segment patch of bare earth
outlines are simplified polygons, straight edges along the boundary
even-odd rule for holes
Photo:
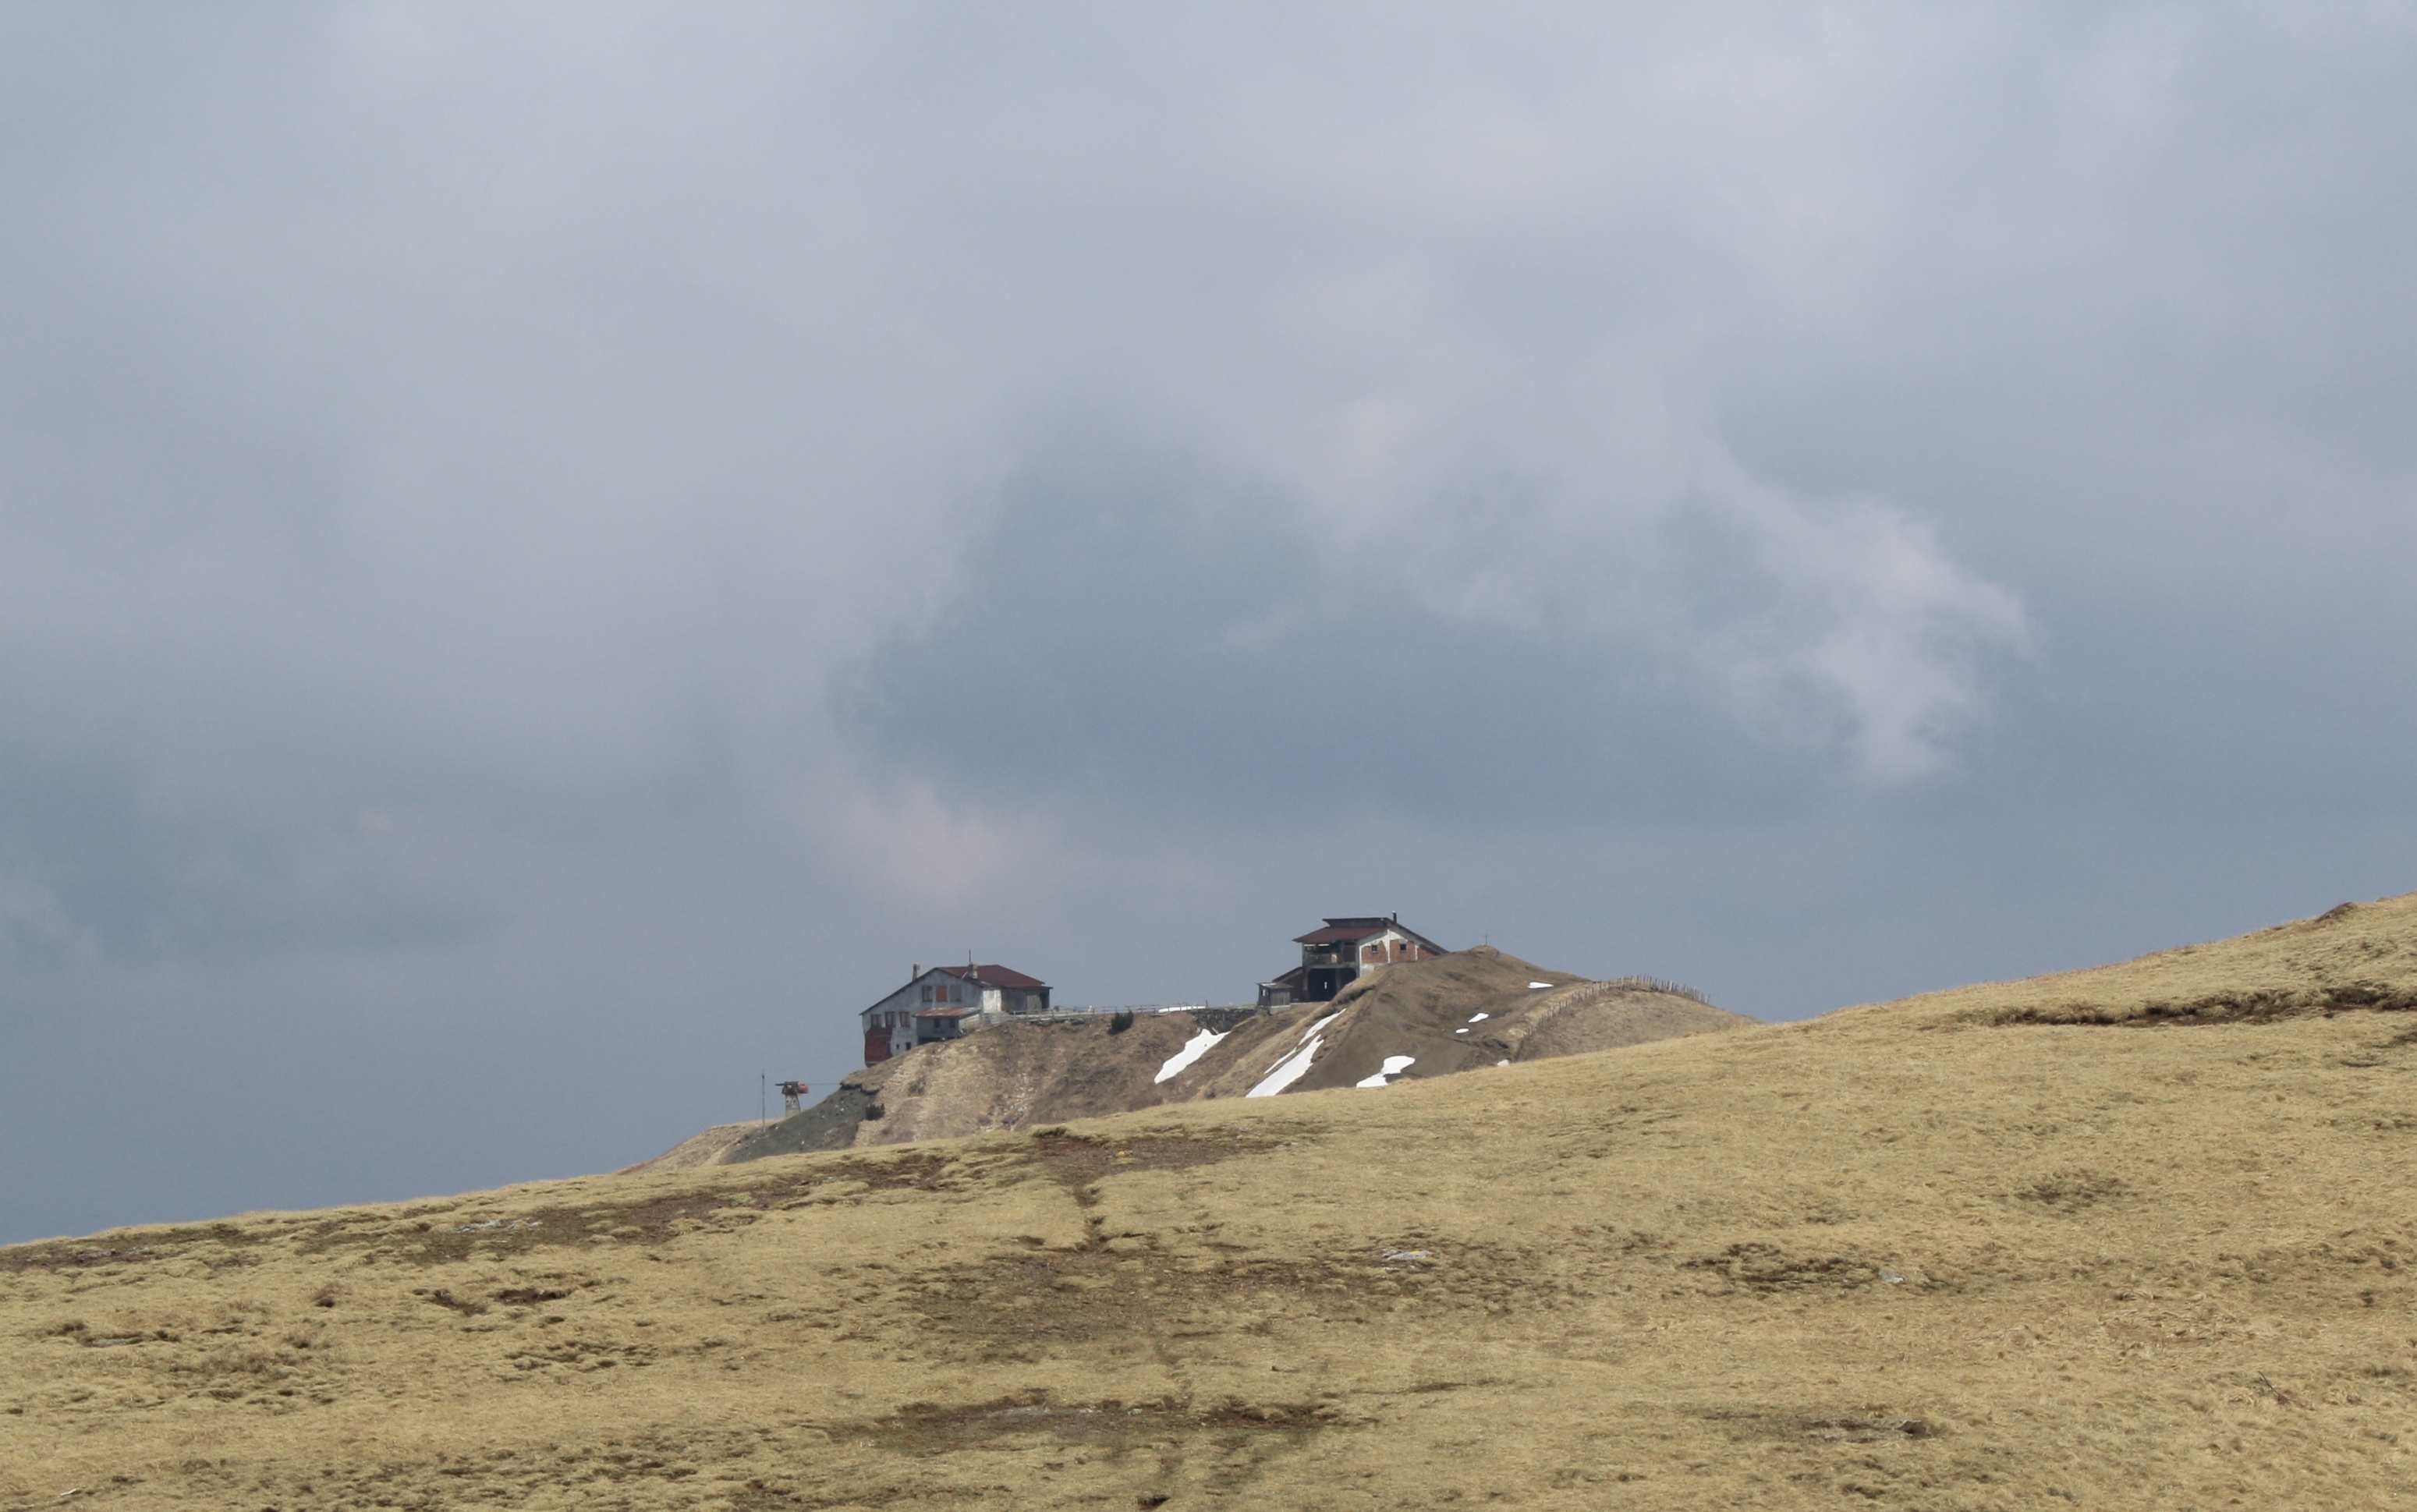
[[[604,1244],[656,1245],[694,1234],[727,1232],[752,1225],[770,1213],[859,1201],[875,1192],[961,1192],[969,1179],[956,1157],[923,1151],[876,1158],[823,1158],[792,1166],[737,1186],[669,1190],[631,1200],[520,1207],[481,1218],[461,1211],[398,1223],[381,1217],[336,1220],[306,1226],[294,1240],[295,1252],[308,1256],[368,1256],[423,1266],[501,1260],[550,1248]]]
[[[2014,1200],[2063,1215],[2077,1215],[2106,1202],[2120,1200],[2130,1194],[2130,1186],[2121,1178],[2100,1172],[2078,1168],[2062,1170],[2039,1178],[2011,1193]]]
[[[1680,1262],[1680,1269],[1708,1273],[1725,1280],[1735,1290],[1764,1293],[1859,1289],[1881,1284],[1886,1277],[1896,1274],[1877,1262],[1851,1255],[1790,1252],[1769,1243],[1746,1242],[1728,1245],[1720,1251]]]
[[[2075,1001],[2014,1006],[1986,1015],[1984,1021],[1999,1024],[2098,1025],[2142,1028],[2277,1021],[2295,1017],[2359,1012],[2393,1013],[2417,1011],[2417,990],[2382,984],[2356,983],[2312,988],[2277,988],[2220,991],[2184,999],[2151,998],[2135,1002]]]
[[[130,1265],[145,1265],[175,1259],[194,1259],[214,1270],[238,1268],[258,1263],[252,1248],[266,1242],[268,1235],[256,1228],[227,1222],[143,1232],[121,1238],[51,1241],[0,1248],[0,1275],[36,1271],[82,1271]]]

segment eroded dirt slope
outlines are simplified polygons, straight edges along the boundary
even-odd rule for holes
[[[1389,1086],[1500,1064],[1744,1027],[1755,1021],[1674,993],[1647,990],[1552,971],[1495,949],[1482,947],[1387,967],[1348,986],[1331,1004],[1302,1005],[1243,1025],[1171,1081],[1183,1098],[1251,1096],[1276,1083],[1285,1093],[1359,1086],[1381,1075]]]
[[[2394,1507],[2417,1481],[2417,897],[2105,969],[1362,1091],[1207,1100],[1017,1133],[56,1241],[0,1250],[0,1507],[951,1508],[1677,1508]]]
[[[930,1047],[850,1075],[825,1101],[764,1131],[717,1144],[707,1160],[732,1164],[768,1156],[969,1135],[1193,1100],[1262,1096],[1428,1079],[1477,1067],[1737,1028],[1754,1021],[1682,996],[1553,972],[1497,950],[1482,947],[1380,970],[1348,987],[1332,1004],[1300,1005],[1243,1021],[1211,1037],[1186,1013],[1142,1015],[1119,1031],[1109,1021],[1013,1023]],[[1175,1069],[1178,1056],[1198,1038],[1197,1057]],[[694,1140],[672,1152],[695,1164]]]

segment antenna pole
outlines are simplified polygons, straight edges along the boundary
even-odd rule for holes
[[[768,1072],[759,1072],[759,1128],[768,1122]]]

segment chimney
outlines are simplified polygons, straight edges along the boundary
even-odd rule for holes
[[[919,962],[913,964],[910,968],[910,981],[917,979],[923,974],[923,968]]]

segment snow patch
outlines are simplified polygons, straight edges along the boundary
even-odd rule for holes
[[[1554,984],[1543,981],[1530,981],[1528,985],[1530,990],[1549,990]]]
[[[1341,1015],[1339,1010],[1309,1024],[1296,1040],[1297,1045],[1326,1026]]]
[[[1497,1061],[1497,1066],[1506,1066],[1513,1063],[1507,1058]]]
[[[1472,1024],[1487,1020],[1491,1015],[1484,1012],[1479,1012],[1471,1017],[1467,1022]]]
[[[1453,1032],[1457,1035],[1464,1035],[1469,1032],[1467,1027],[1464,1026],[1456,1029]]]
[[[1381,1087],[1387,1085],[1390,1078],[1399,1075],[1403,1070],[1414,1063],[1415,1057],[1404,1055],[1386,1056],[1379,1071],[1373,1075],[1355,1083],[1355,1087],[1363,1088]]]
[[[1256,1085],[1245,1095],[1250,1097],[1273,1096],[1284,1091],[1308,1070],[1322,1042],[1321,1036],[1284,1059]]]
[[[1225,1035],[1203,1029],[1193,1036],[1173,1056],[1164,1062],[1154,1078],[1154,1083],[1163,1083],[1191,1066],[1208,1050],[1224,1038]]]

